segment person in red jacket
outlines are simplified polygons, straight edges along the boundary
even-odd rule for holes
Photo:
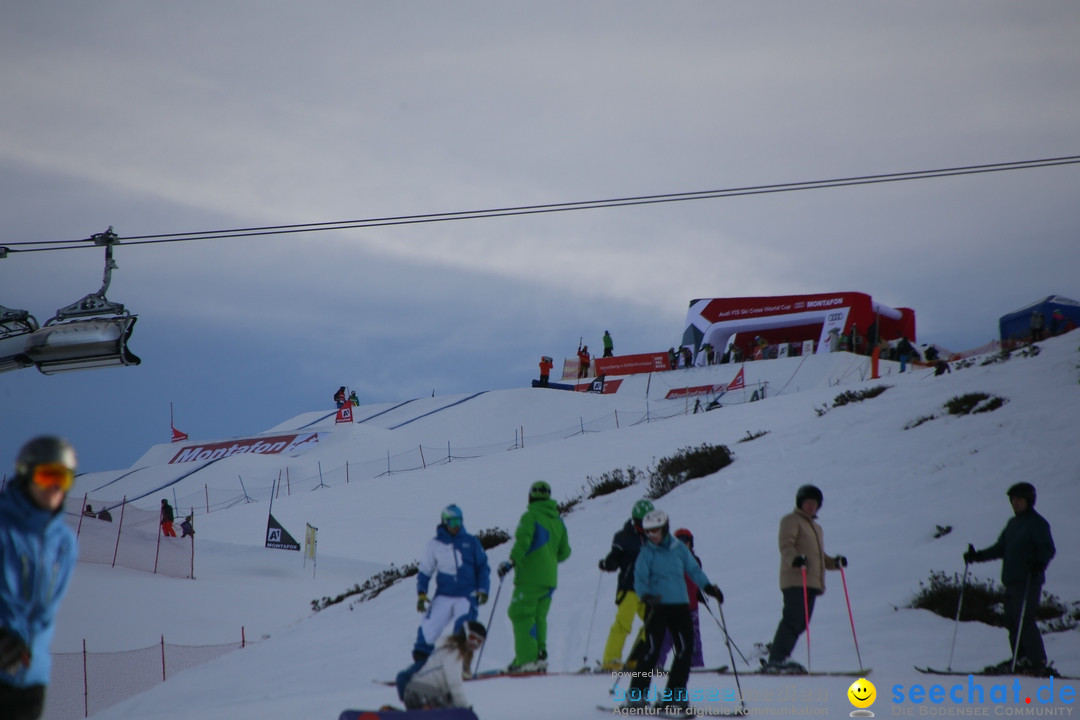
[[[548,387],[550,372],[553,366],[552,358],[546,356],[542,356],[539,365],[540,374],[539,385],[543,387]]]
[[[579,366],[578,379],[586,378],[588,377],[590,362],[590,355],[588,351],[588,345],[579,347],[578,352]]]

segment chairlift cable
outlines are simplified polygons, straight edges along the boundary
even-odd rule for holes
[[[781,183],[699,191],[618,197],[596,200],[513,206],[475,210],[376,217],[363,219],[282,225],[240,227],[221,230],[141,235],[117,238],[120,243],[126,245],[146,245],[197,240],[215,240],[391,226],[530,215],[692,201],[897,182],[1079,164],[1080,155],[1074,155],[1023,161],[963,166],[916,171],[865,175],[808,181]],[[42,252],[88,248],[93,237],[76,240],[56,241],[17,241],[2,244],[7,253]]]

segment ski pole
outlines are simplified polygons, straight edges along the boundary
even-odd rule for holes
[[[804,613],[807,651],[807,671],[811,671],[811,652],[810,619],[807,579],[807,572],[805,564],[801,568],[802,584],[804,604]]]
[[[1022,631],[1030,587],[1030,574],[1025,581],[1024,595],[1021,607],[1021,611],[1017,622],[1016,637],[1010,669],[1010,673],[1014,673],[1020,644]]]
[[[734,662],[732,651],[732,643],[729,635],[726,629],[726,622],[723,614],[722,605],[718,602],[718,608],[720,615],[720,625],[724,634],[733,673],[739,695],[740,705],[739,715],[746,715],[747,711],[741,689],[741,685],[736,665]]]
[[[839,564],[844,590],[850,622],[852,630],[854,643],[860,670],[864,668],[861,659],[853,617],[846,581],[845,573],[843,564]]]
[[[489,616],[487,627],[488,635],[490,635],[492,627],[492,623],[495,611],[503,583],[504,578],[500,577],[495,596],[492,602],[491,612]],[[472,675],[474,679],[477,675],[484,648],[487,645],[486,640],[478,652],[477,661],[474,669]]]
[[[959,625],[963,599],[966,586],[966,581],[969,570],[969,563],[965,561],[964,574],[962,580],[958,601],[954,628],[954,632],[950,649],[949,661],[946,669],[951,672],[952,668],[953,655],[954,653]]]
[[[740,656],[744,663],[746,663],[749,668],[751,665],[744,655],[734,642],[727,634],[726,628],[723,626],[712,611],[708,604],[703,602],[702,604],[706,607],[707,610],[724,634],[726,639]]]
[[[603,575],[601,574],[598,578],[598,582],[591,616],[586,638],[585,649],[583,656],[583,664],[585,669],[588,669],[588,650],[591,638],[591,634],[595,620],[595,615],[596,613]]]

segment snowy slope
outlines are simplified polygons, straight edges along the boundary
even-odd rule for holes
[[[747,386],[767,378],[771,395],[763,402],[737,402],[705,414],[678,415],[686,401],[659,400],[658,377],[669,387],[730,381],[732,365],[655,375],[646,400],[645,376],[611,397],[529,389],[489,392],[390,431],[390,421],[370,426],[313,425],[328,439],[288,463],[291,476],[317,480],[318,467],[336,469],[334,479],[316,492],[298,482],[274,501],[274,516],[299,537],[306,522],[319,527],[319,569],[314,579],[298,554],[261,548],[269,494],[282,462],[266,457],[242,456],[220,461],[174,486],[180,497],[198,496],[208,488],[235,488],[241,474],[257,501],[198,516],[197,580],[177,580],[81,563],[61,615],[54,650],[111,650],[152,645],[163,632],[171,643],[233,642],[244,624],[255,645],[176,676],[164,684],[95,716],[105,718],[334,718],[343,707],[371,707],[396,700],[392,689],[372,684],[406,666],[417,623],[412,583],[402,583],[367,603],[344,603],[312,615],[310,600],[343,591],[380,569],[415,559],[436,525],[440,508],[453,501],[463,507],[467,529],[515,528],[531,481],[546,478],[560,500],[579,494],[588,477],[631,466],[644,468],[681,448],[707,442],[728,444],[737,460],[716,475],[688,483],[656,502],[678,525],[692,529],[705,572],[725,591],[724,614],[734,640],[745,654],[772,636],[780,611],[775,532],[800,483],[815,482],[826,494],[820,517],[829,553],[845,553],[851,561],[846,576],[864,666],[873,666],[880,714],[894,711],[888,691],[893,685],[932,684],[912,664],[946,665],[954,627],[947,619],[903,608],[931,570],[958,571],[965,544],[990,545],[1010,515],[1004,488],[1024,478],[1039,487],[1039,509],[1052,524],[1059,552],[1049,571],[1047,589],[1067,602],[1080,600],[1077,509],[1080,505],[1080,370],[1079,333],[1043,343],[1041,354],[933,377],[928,369],[866,381],[865,360],[844,354],[746,364]],[[614,576],[599,573],[595,565],[644,488],[631,488],[581,504],[566,518],[573,554],[563,566],[550,618],[549,650],[553,669],[572,670],[599,657],[613,614]],[[493,680],[468,685],[468,693],[481,718],[589,717],[595,703],[607,701],[610,676]],[[812,623],[812,664],[815,669],[858,667],[840,576],[834,573]],[[764,695],[786,683],[815,714],[848,713],[847,679],[740,678],[749,704],[773,715],[792,705]],[[339,472],[414,445],[447,445],[503,448],[402,473]],[[954,667],[978,667],[1006,656],[1007,642],[1001,630],[965,624],[959,630]],[[501,667],[512,659],[507,583],[500,596],[482,666]],[[946,416],[941,406],[953,396],[976,391],[1000,395],[1009,401],[995,412],[963,417]],[[1064,672],[1080,675],[1080,632],[1047,635],[1048,654]],[[175,469],[159,461],[110,485],[109,492],[135,494],[168,480]],[[703,642],[707,664],[729,663],[717,624],[703,614]],[[877,398],[827,410],[838,393],[883,384],[891,387]],[[462,398],[418,398],[400,422]],[[616,412],[635,419],[581,434],[573,430]],[[733,678],[694,675],[690,687],[732,689]],[[76,493],[111,481],[129,470],[80,477]],[[271,427],[275,433],[312,423],[315,411]],[[1000,565],[975,566],[979,577],[997,577]],[[507,557],[505,544],[488,553],[493,565]],[[527,426],[525,447],[516,447],[514,429]],[[934,526],[949,524],[954,532],[935,541]],[[907,431],[905,425],[933,414],[939,417]],[[663,420],[633,424],[647,412]],[[738,440],[761,430],[767,433],[749,443]],[[794,655],[804,660],[807,646],[801,640]]]

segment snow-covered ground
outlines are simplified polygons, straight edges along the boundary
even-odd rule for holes
[[[602,396],[534,389],[494,391],[445,407],[468,396],[419,399],[391,411],[403,398],[356,410],[357,425],[336,425],[328,408],[283,422],[267,418],[272,433],[319,432],[319,444],[296,458],[243,455],[222,460],[170,486],[181,471],[166,463],[177,446],[152,447],[132,468],[80,477],[72,496],[143,497],[137,504],[152,509],[165,497],[182,509],[244,490],[254,500],[197,515],[196,580],[183,580],[81,562],[60,615],[53,651],[118,651],[167,642],[193,645],[234,642],[245,627],[250,646],[193,669],[94,716],[102,718],[336,718],[340,711],[398,702],[393,689],[375,683],[407,665],[418,621],[411,578],[367,602],[343,602],[314,614],[311,600],[339,594],[382,569],[415,560],[434,531],[441,508],[453,501],[464,509],[466,529],[515,528],[533,480],[547,479],[560,500],[580,494],[587,479],[615,469],[646,468],[665,456],[701,443],[726,444],[736,461],[713,476],[688,482],[657,501],[675,526],[692,529],[704,570],[725,592],[724,615],[733,640],[746,655],[771,638],[780,614],[776,528],[801,483],[822,487],[826,550],[850,558],[846,578],[862,661],[878,691],[877,716],[937,714],[966,709],[951,702],[915,704],[905,698],[912,686],[963,683],[966,701],[968,679],[921,676],[913,665],[946,666],[955,623],[905,606],[932,570],[960,572],[965,545],[989,546],[1011,515],[1004,489],[1023,479],[1038,486],[1038,510],[1051,522],[1058,549],[1045,589],[1070,604],[1080,600],[1080,441],[1080,332],[1043,342],[1040,354],[936,376],[925,367],[900,375],[893,363],[882,363],[882,379],[868,380],[868,360],[843,353],[745,364],[748,390],[731,392],[717,411],[685,415],[686,400],[662,400],[669,388],[730,382],[737,367],[719,366],[630,378],[615,394]],[[645,487],[634,487],[581,503],[566,518],[573,556],[563,565],[549,620],[551,669],[574,670],[599,659],[613,616],[615,576],[598,572],[597,563]],[[609,675],[486,680],[465,686],[480,718],[599,718],[593,705],[609,701]],[[845,692],[854,678],[740,678],[741,691],[755,715],[841,715],[853,710]],[[814,670],[859,668],[840,574],[833,572],[812,620],[811,663]],[[319,528],[318,571],[302,567],[301,553],[262,548],[271,486],[286,469],[290,485],[274,499],[273,515],[300,540],[307,522]],[[952,667],[978,668],[1008,655],[1005,631],[966,622],[959,627]],[[483,669],[507,665],[513,657],[506,578],[482,660]],[[1048,654],[1065,674],[1080,675],[1080,630],[1046,635]],[[991,393],[1009,401],[997,411],[960,417],[946,415],[944,402],[969,391]],[[701,631],[707,665],[730,664],[719,626],[705,613]],[[1019,698],[987,709],[997,715],[1043,710],[1035,690],[1046,681],[1026,679]],[[832,408],[837,394],[882,384],[890,388],[876,398]],[[690,688],[735,690],[734,677],[694,674]],[[414,451],[427,467],[385,474],[388,465]],[[997,578],[999,563],[973,566],[977,578]],[[747,403],[749,392],[767,380],[767,400]],[[508,557],[509,543],[488,551],[492,566]],[[935,540],[936,525],[952,525],[952,533]],[[806,643],[801,638],[793,657],[806,661]],[[909,430],[904,427],[930,415],[937,417]],[[980,677],[989,701],[993,680]],[[492,602],[480,609],[486,622]]]

